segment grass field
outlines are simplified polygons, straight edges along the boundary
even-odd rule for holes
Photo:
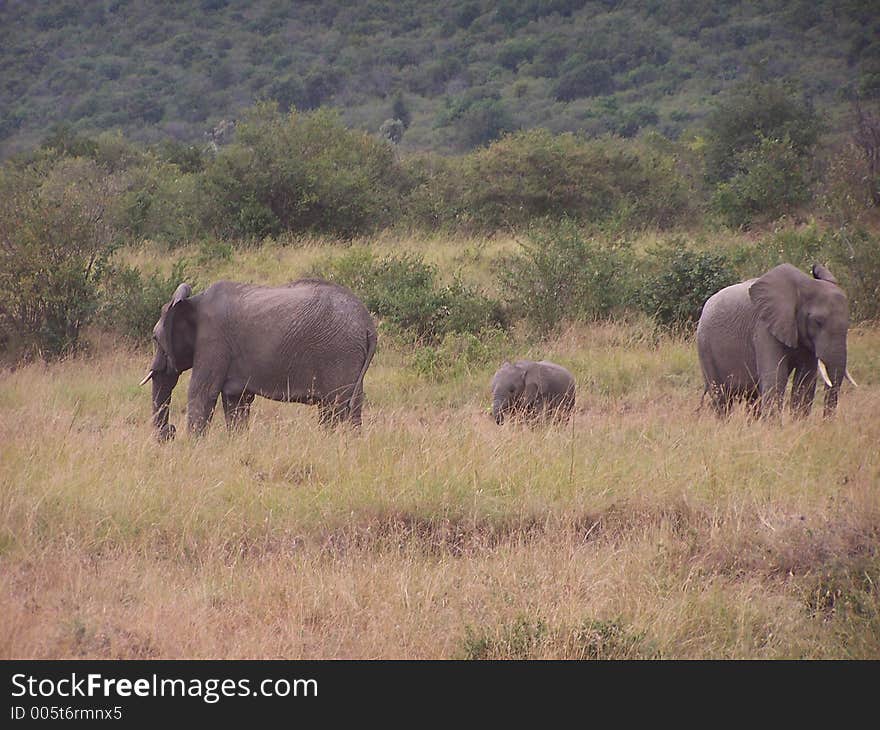
[[[365,381],[367,400],[362,431],[321,429],[314,408],[257,400],[249,430],[230,436],[219,415],[204,438],[159,445],[151,436],[149,390],[137,387],[151,355],[104,345],[91,355],[0,372],[0,644],[3,658],[880,658],[880,329],[855,327],[850,334],[850,368],[861,388],[845,387],[836,418],[824,421],[819,406],[805,421],[750,422],[741,412],[721,423],[699,406],[702,386],[693,342],[654,334],[638,322],[574,327],[542,343],[522,341],[516,354],[551,358],[570,368],[578,380],[578,405],[571,425],[555,427],[496,426],[488,414],[488,384],[496,362],[468,366],[447,379],[429,378],[411,366],[411,353],[383,338]],[[268,280],[278,264],[267,249],[237,268],[239,279]],[[278,249],[293,270],[321,251]],[[188,374],[175,391],[171,419],[181,426]]]

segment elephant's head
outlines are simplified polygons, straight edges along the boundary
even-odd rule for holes
[[[160,317],[153,329],[153,339],[155,346],[155,355],[148,373],[140,385],[152,380],[152,401],[153,423],[160,441],[174,438],[175,428],[168,423],[171,394],[182,372],[192,367],[195,347],[195,339],[197,326],[194,306],[190,299],[192,289],[189,284],[183,283],[178,286],[170,302],[163,306]]]
[[[772,269],[753,283],[748,292],[761,320],[776,339],[788,348],[808,350],[817,358],[819,372],[826,386],[825,414],[830,415],[836,407],[840,387],[844,378],[852,379],[847,370],[847,336],[849,314],[847,298],[827,268],[818,264],[813,266],[811,278],[790,264],[782,264]]]
[[[494,375],[491,386],[492,390],[492,413],[497,424],[502,424],[507,413],[517,409],[521,402],[525,388],[526,370],[509,362],[505,362]]]

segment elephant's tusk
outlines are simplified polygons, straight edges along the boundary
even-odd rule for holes
[[[858,387],[858,385],[849,372],[846,368],[845,375],[846,379],[849,380],[854,387]]]
[[[140,381],[139,386],[142,386],[152,379],[154,372],[153,370],[150,370],[146,376]]]
[[[827,387],[832,388],[832,383],[829,377],[826,367],[824,363],[821,359],[818,359],[818,368],[821,375]]]

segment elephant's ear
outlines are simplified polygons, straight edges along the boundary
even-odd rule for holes
[[[191,285],[182,282],[177,288],[163,318],[163,336],[160,344],[166,354],[170,367],[178,372],[182,372],[192,367],[196,332],[196,324],[195,311],[192,303],[189,299],[192,293]]]
[[[814,263],[811,271],[812,275],[815,279],[829,282],[833,284],[839,284],[836,279],[826,267],[818,263]]]
[[[749,295],[758,312],[759,317],[774,337],[789,348],[794,348],[798,346],[797,311],[799,296],[797,282],[797,276],[806,278],[804,274],[790,264],[782,264],[772,269],[754,282],[749,289]]]
[[[523,400],[528,405],[532,405],[536,401],[541,388],[542,374],[539,368],[532,368],[528,369],[524,369],[523,376]]]

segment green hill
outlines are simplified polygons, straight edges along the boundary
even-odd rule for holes
[[[608,131],[629,137],[648,127],[674,138],[703,118],[716,95],[757,69],[769,78],[791,78],[834,123],[833,111],[848,92],[869,96],[880,93],[880,14],[871,0],[843,2],[586,2],[582,0],[458,0],[434,4],[409,0],[350,3],[339,0],[288,3],[277,0],[207,0],[186,3],[139,0],[76,0],[33,2],[11,0],[0,5],[0,154],[30,148],[60,122],[83,134],[119,128],[129,137],[151,142],[168,137],[186,141],[202,140],[206,131],[259,99],[274,98],[285,108],[337,107],[347,125],[376,132],[386,118],[399,117],[408,125],[401,142],[402,149],[458,152],[488,142],[509,130],[544,127],[553,132],[575,131],[591,137]]]

